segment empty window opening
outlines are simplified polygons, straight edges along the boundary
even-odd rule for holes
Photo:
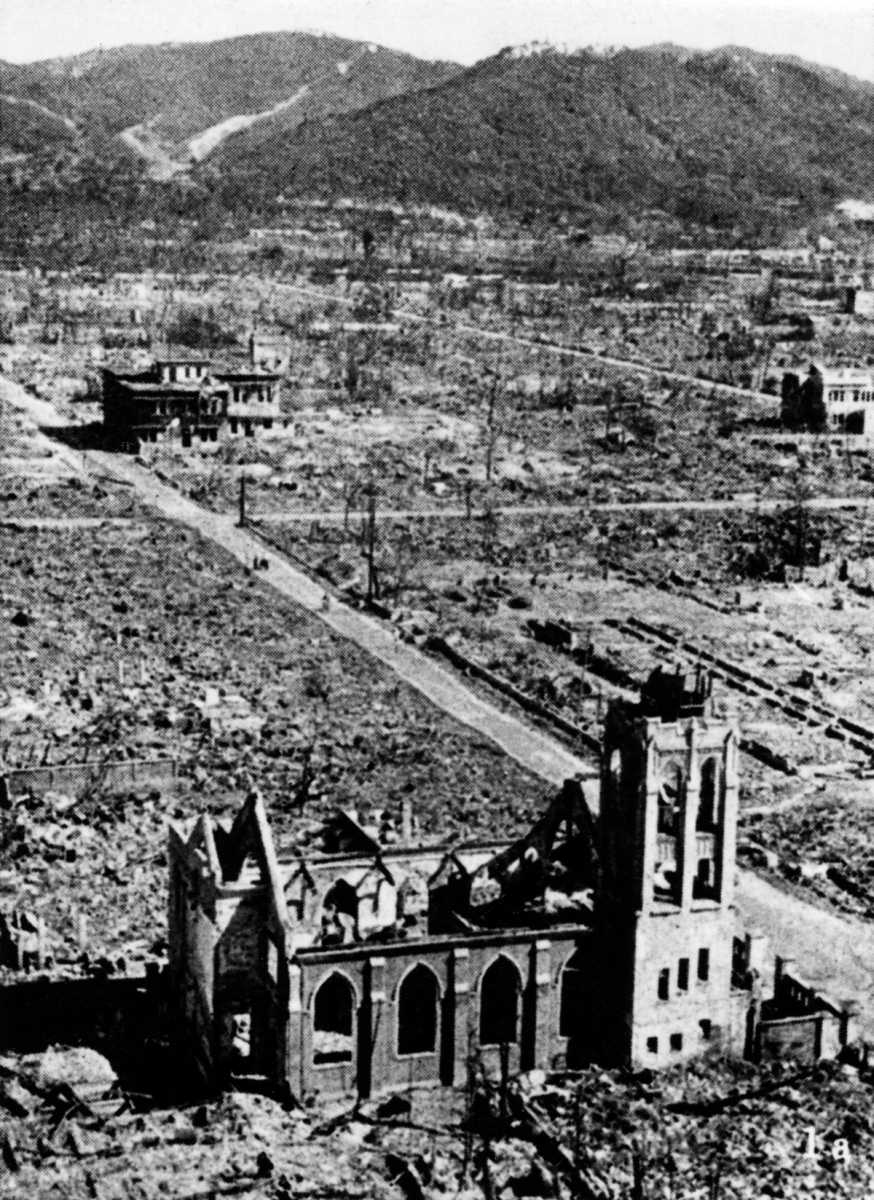
[[[672,1052],[680,1052],[683,1048],[683,1035],[680,1033],[675,1033],[670,1035],[670,1048]]]
[[[659,790],[658,832],[675,836],[677,832],[682,786],[682,772],[677,763],[669,763],[665,766]]]
[[[677,982],[677,989],[681,991],[687,991],[689,984],[689,958],[681,958],[678,963]]]
[[[437,1040],[439,989],[437,980],[433,972],[426,966],[419,964],[405,976],[400,986],[398,998],[398,1053],[402,1055],[410,1054],[433,1053],[436,1048]]]
[[[712,1034],[712,1022],[708,1019],[702,1019],[699,1023],[702,1041],[707,1041],[711,1040]]]
[[[229,1020],[231,1041],[231,1052],[234,1065],[239,1068],[248,1063],[251,1053],[251,1013],[247,1011],[241,1011],[230,1014]]]
[[[697,831],[713,831],[716,826],[718,793],[719,787],[719,764],[715,758],[709,758],[704,762],[701,772],[699,802],[696,823]]]
[[[679,875],[677,859],[677,833],[679,829],[683,780],[681,769],[677,763],[669,762],[664,768],[658,794],[656,853],[652,882],[654,898],[679,903]]]
[[[657,1037],[649,1037],[646,1044],[647,1052],[654,1055],[658,1054],[659,1046],[659,1042]]]
[[[585,964],[582,951],[577,951],[568,961],[561,974],[559,1021],[559,1035],[563,1037],[572,1037],[579,1034],[582,1015],[586,1009],[586,991],[587,975],[584,969]]]
[[[714,898],[716,893],[715,880],[715,865],[711,857],[707,857],[698,859],[696,873],[693,883],[693,898]]]
[[[519,995],[521,988],[519,972],[510,960],[502,956],[495,960],[486,971],[482,980],[480,995],[480,1041],[483,1046],[517,1042]]]
[[[667,1000],[669,997],[669,986],[670,974],[669,969],[665,968],[659,972],[657,993],[660,1000]]]
[[[313,1023],[313,1060],[315,1064],[329,1064],[351,1062],[353,1055],[354,1010],[354,993],[351,983],[343,976],[335,973],[322,983],[315,996]]]
[[[358,899],[356,891],[346,880],[340,879],[328,890],[325,896],[321,920],[322,928],[321,940],[324,945],[354,941],[357,933]]]
[[[710,968],[710,963],[709,948],[700,948],[698,952],[697,969],[698,980],[706,982],[709,978]]]

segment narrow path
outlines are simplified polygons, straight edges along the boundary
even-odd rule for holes
[[[398,308],[391,311],[393,317],[433,326],[437,329],[479,337],[486,340],[513,344],[531,350],[556,353],[562,356],[595,363],[632,374],[652,376],[702,388],[712,395],[720,394],[767,404],[771,409],[778,405],[778,397],[670,369],[662,365],[620,358],[591,350],[535,337],[527,337],[510,332],[464,323],[444,324],[435,316]],[[355,302],[351,298],[298,285],[284,284],[281,289],[310,297],[350,306]]]
[[[647,512],[651,513],[745,511],[773,512],[792,503],[791,498],[761,498],[744,496],[735,498],[563,503],[536,505],[496,505],[487,510],[494,514],[513,517],[564,516],[586,516],[593,513]],[[253,520],[273,524],[320,521],[335,522],[358,520],[367,516],[366,510],[354,509],[348,510],[329,509],[252,513]],[[465,519],[469,516],[466,507],[449,505],[442,507],[400,508],[378,508],[379,518],[395,520],[424,519]],[[862,497],[812,497],[805,501],[807,509],[826,511],[862,508],[871,503],[874,498]],[[484,509],[474,508],[470,514],[472,518],[484,516]]]
[[[376,619],[333,599],[327,611],[323,607],[324,589],[253,535],[235,525],[233,517],[208,511],[156,479],[149,471],[123,456],[90,450],[86,456],[89,465],[133,486],[141,500],[169,518],[180,521],[214,541],[248,567],[256,558],[266,559],[269,565],[263,576],[276,590],[321,619],[336,632],[366,650],[449,715],[488,738],[527,769],[554,784],[576,774],[592,777],[592,763],[579,758],[548,736],[490,705],[465,686],[461,680],[412,646],[397,639],[395,632]]]

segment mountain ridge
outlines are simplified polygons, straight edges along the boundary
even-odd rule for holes
[[[126,130],[147,128],[168,157],[184,154],[187,141],[229,119],[270,112],[307,87],[310,115],[357,106],[384,96],[412,90],[458,69],[455,64],[433,63],[376,45],[328,35],[282,32],[203,42],[174,42],[95,49],[67,58],[48,59],[29,64],[0,63],[0,93],[53,111],[75,124],[85,136],[118,137]],[[342,85],[333,87],[332,70],[352,64],[352,69],[339,72]]]
[[[751,208],[762,214],[776,201],[797,205],[805,213],[826,211],[844,194],[874,190],[874,86],[805,62],[732,47],[678,54],[661,47],[603,53],[582,49],[569,55],[550,48],[521,57],[506,49],[414,94],[381,99],[350,114],[327,116],[316,124],[229,140],[210,165],[224,178],[257,180],[256,194],[266,194],[266,172],[286,196],[308,188],[324,196],[352,193],[374,198],[431,202],[458,208],[565,214],[619,205],[662,208],[678,217],[727,224]]]
[[[78,220],[129,223],[169,211],[188,220],[209,206],[212,228],[224,213],[238,224],[282,210],[281,197],[355,197],[528,219],[533,216],[608,227],[645,211],[663,212],[670,221],[752,237],[831,212],[846,197],[874,197],[874,84],[804,60],[729,46],[701,52],[663,43],[650,47],[564,50],[550,46],[507,47],[465,68],[330,35],[285,31],[231,39],[108,48],[26,65],[0,63],[0,216],[16,228],[19,245],[50,218],[56,231]]]

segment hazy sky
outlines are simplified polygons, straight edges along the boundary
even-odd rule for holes
[[[634,45],[667,40],[690,46],[707,47],[734,42],[766,51],[792,53],[874,79],[874,0],[683,0],[198,0],[0,0],[0,57],[19,62],[130,42],[206,40],[250,32],[285,29],[317,29],[404,49],[421,56],[471,62],[506,45],[546,39],[576,47],[586,45]]]

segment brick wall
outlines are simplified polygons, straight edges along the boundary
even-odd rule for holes
[[[501,1072],[501,1046],[481,1044],[480,1013],[485,972],[501,957],[510,965],[504,968],[509,985],[516,990],[516,1040],[510,1043],[506,1063],[511,1073],[536,1067],[548,1069],[566,1054],[567,1040],[559,1035],[560,971],[576,949],[581,937],[580,929],[540,933],[531,930],[508,932],[466,940],[429,939],[413,944],[389,944],[377,947],[349,946],[341,950],[302,952],[291,983],[288,1059],[288,1082],[296,1094],[364,1092],[417,1083],[465,1083],[470,1051],[478,1052],[484,1069],[494,1077]],[[351,1062],[315,1064],[313,1030],[314,1009],[319,988],[336,973],[349,983],[354,1005]],[[405,977],[421,963],[433,973],[437,996],[437,1028],[433,1049],[418,1053],[402,1053],[398,1041],[401,1012],[400,993]]]

